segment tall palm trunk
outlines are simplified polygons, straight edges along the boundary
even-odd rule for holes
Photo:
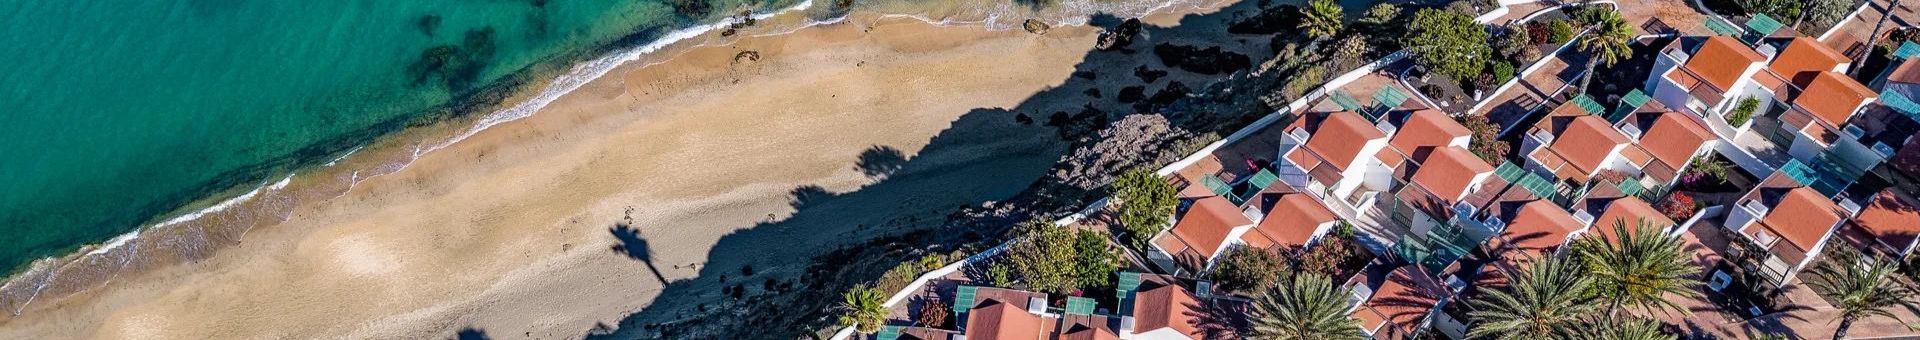
[[[1839,340],[1844,339],[1854,319],[1853,317],[1843,317],[1840,322],[1834,334],[1833,339]]]
[[[1850,63],[1848,73],[1852,74],[1858,71],[1860,66],[1865,61],[1864,58],[1870,55],[1871,48],[1879,43],[1880,39],[1880,33],[1885,23],[1892,17],[1895,10],[1899,5],[1902,0],[1893,0],[1882,12],[1882,17],[1876,24],[1871,34],[1867,39],[1867,45],[1869,48],[1869,53],[1862,53],[1860,56],[1861,60],[1856,60]],[[1845,25],[1844,21],[1840,23],[1836,23],[1836,25]]]
[[[1598,59],[1598,56],[1589,55],[1589,59],[1585,64],[1585,73],[1583,76],[1579,85],[1579,93],[1584,94],[1590,93],[1588,87],[1594,74]]]

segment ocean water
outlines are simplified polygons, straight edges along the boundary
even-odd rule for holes
[[[400,128],[454,116],[460,104],[507,82],[537,79],[622,44],[640,44],[673,30],[716,20],[739,10],[776,8],[798,2],[783,0],[434,0],[380,1],[151,0],[145,1],[0,1],[0,111],[0,269],[18,270],[35,259],[59,255],[85,244],[98,243],[227,196],[269,183],[303,167],[323,163]]]

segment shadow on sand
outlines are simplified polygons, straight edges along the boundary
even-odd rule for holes
[[[1181,45],[1215,46],[1251,57],[1255,65],[1271,57],[1268,35],[1231,36],[1223,30],[1229,20],[1259,10],[1254,2],[1243,2],[1210,15],[1188,15],[1174,28],[1147,27],[1127,46],[1090,51],[1064,83],[1038,92],[1011,109],[979,108],[963,114],[914,155],[886,146],[874,146],[859,156],[854,168],[875,182],[849,192],[833,192],[813,185],[791,189],[792,216],[759,223],[724,236],[711,248],[696,277],[670,280],[653,273],[667,283],[657,298],[619,323],[616,331],[596,333],[592,338],[792,338],[832,326],[831,311],[841,292],[855,284],[874,281],[894,265],[923,254],[990,247],[1010,225],[1033,216],[1050,216],[1076,208],[1096,191],[1053,184],[1048,177],[1070,149],[1098,142],[1096,132],[1120,117],[1137,112],[1159,113],[1178,126],[1199,130],[1238,125],[1266,114],[1253,104],[1265,88],[1242,91],[1217,91],[1226,84],[1213,81],[1243,77],[1196,74],[1166,67],[1152,51],[1156,39],[1180,38]],[[647,240],[633,227],[622,223],[609,231],[620,243],[616,250],[653,268]],[[1115,95],[1130,87],[1144,87],[1145,97],[1122,102]],[[1101,27],[1116,27],[1124,20],[1100,15],[1090,22]],[[1205,98],[1190,96],[1189,92],[1227,94]],[[694,225],[674,228],[733,227]],[[1136,151],[1148,154],[1159,152],[1157,148]]]

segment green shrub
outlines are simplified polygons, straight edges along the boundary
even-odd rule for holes
[[[1496,84],[1503,84],[1512,78],[1515,74],[1515,67],[1513,64],[1506,62],[1495,62],[1492,66],[1492,73]]]
[[[1125,172],[1112,183],[1113,197],[1119,201],[1117,210],[1122,227],[1126,230],[1128,244],[1139,249],[1145,249],[1151,237],[1158,233],[1167,225],[1177,203],[1176,189],[1163,178],[1154,173],[1154,169],[1142,167]]]
[[[1759,102],[1757,98],[1747,98],[1739,102],[1733,110],[1729,111],[1725,117],[1727,123],[1736,128],[1741,126],[1750,120],[1755,110],[1757,110]]]
[[[1290,270],[1284,258],[1272,251],[1243,246],[1235,246],[1222,255],[1210,273],[1212,279],[1218,288],[1229,292],[1242,293],[1254,292],[1258,289],[1272,284],[1284,273]]]
[[[1549,26],[1549,36],[1548,41],[1553,44],[1563,44],[1568,42],[1572,39],[1575,32],[1574,26],[1570,21],[1564,20],[1558,20],[1552,22]]]

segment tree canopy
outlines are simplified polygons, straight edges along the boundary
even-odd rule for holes
[[[1302,8],[1302,18],[1298,28],[1303,29],[1308,37],[1315,39],[1322,39],[1334,36],[1343,28],[1343,8],[1337,3],[1331,0],[1310,0],[1307,7]]]
[[[1236,246],[1227,250],[1214,265],[1211,274],[1217,288],[1230,292],[1248,292],[1271,285],[1288,270],[1286,260],[1276,252],[1244,246]]]
[[[1093,231],[1082,231],[1077,234],[1071,230],[1058,227],[1047,221],[1036,220],[1024,223],[1017,228],[1019,235],[1008,251],[1009,262],[1013,272],[1024,282],[1029,290],[1051,293],[1065,293],[1081,287],[1096,286],[1107,283],[1118,264],[1118,257],[1105,242],[1105,237]]]
[[[1126,229],[1128,244],[1137,248],[1144,248],[1151,237],[1161,231],[1171,218],[1177,203],[1176,191],[1166,180],[1155,174],[1153,169],[1141,167],[1125,172],[1113,182],[1112,187],[1115,199],[1119,200],[1118,211],[1120,224]]]
[[[1250,324],[1254,339],[1308,340],[1363,340],[1358,320],[1349,316],[1346,291],[1326,277],[1316,274],[1300,274],[1289,283],[1270,286],[1267,292],[1255,301],[1253,317]]]
[[[1417,11],[1410,25],[1411,31],[1404,42],[1416,61],[1437,73],[1458,80],[1470,79],[1479,74],[1492,56],[1490,37],[1485,26],[1477,22],[1470,16],[1438,9],[1427,8]]]

